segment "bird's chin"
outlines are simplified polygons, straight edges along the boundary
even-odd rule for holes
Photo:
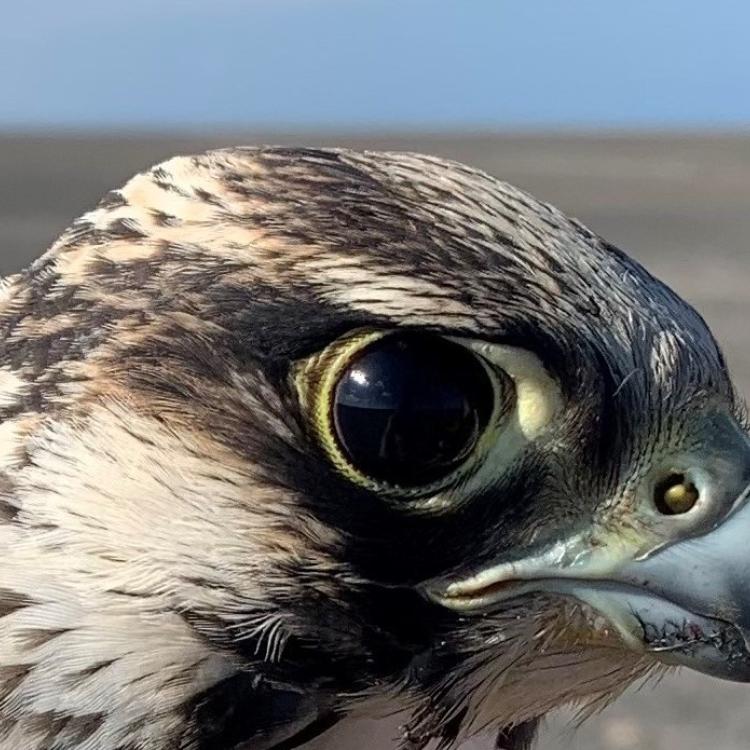
[[[573,639],[581,650],[589,645],[622,647],[670,666],[684,666],[726,680],[750,683],[750,647],[741,629],[729,621],[697,614],[673,602],[630,585],[612,582],[553,578],[533,581],[506,582],[475,591],[472,595],[445,595],[433,591],[432,598],[445,607],[462,612],[482,612],[491,611],[512,599],[535,593],[543,593],[580,602],[595,615],[587,623],[588,632],[575,634]]]

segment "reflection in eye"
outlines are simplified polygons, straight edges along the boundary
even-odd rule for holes
[[[364,348],[341,374],[334,390],[332,407],[335,436],[345,456],[358,471],[375,480],[406,487],[425,485],[440,479],[455,470],[469,455],[488,424],[493,411],[495,394],[488,370],[471,350],[437,336],[411,332],[389,335]]]
[[[366,373],[360,369],[353,369],[350,374],[352,381],[358,385],[363,386],[368,385],[368,381]]]

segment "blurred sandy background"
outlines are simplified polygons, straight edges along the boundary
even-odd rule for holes
[[[738,384],[750,396],[750,324],[746,290],[750,279],[750,137],[731,136],[481,137],[336,138],[229,135],[218,138],[18,137],[0,136],[0,275],[17,270],[40,253],[70,221],[135,172],[167,156],[220,145],[287,142],[428,151],[476,165],[559,206],[635,256],[685,296],[703,313],[726,350]],[[543,750],[574,748],[581,750],[739,750],[750,746],[750,687],[730,685],[683,671],[665,680],[656,688],[633,693],[576,731],[567,714],[548,721],[540,745]],[[371,750],[390,748],[393,726],[353,727],[350,746]]]

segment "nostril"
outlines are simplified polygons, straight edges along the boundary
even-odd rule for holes
[[[688,479],[684,473],[672,472],[665,479],[657,483],[654,490],[654,502],[659,512],[665,515],[676,515],[683,514],[691,510],[700,498],[699,491],[693,482]]]

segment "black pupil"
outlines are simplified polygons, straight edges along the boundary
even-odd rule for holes
[[[404,487],[424,486],[445,477],[467,458],[488,423],[493,410],[494,394],[488,373],[475,354],[462,346],[437,336],[409,332],[386,336],[367,347],[351,362],[336,386],[333,403],[334,426],[339,443],[346,456],[358,470],[373,479]]]

